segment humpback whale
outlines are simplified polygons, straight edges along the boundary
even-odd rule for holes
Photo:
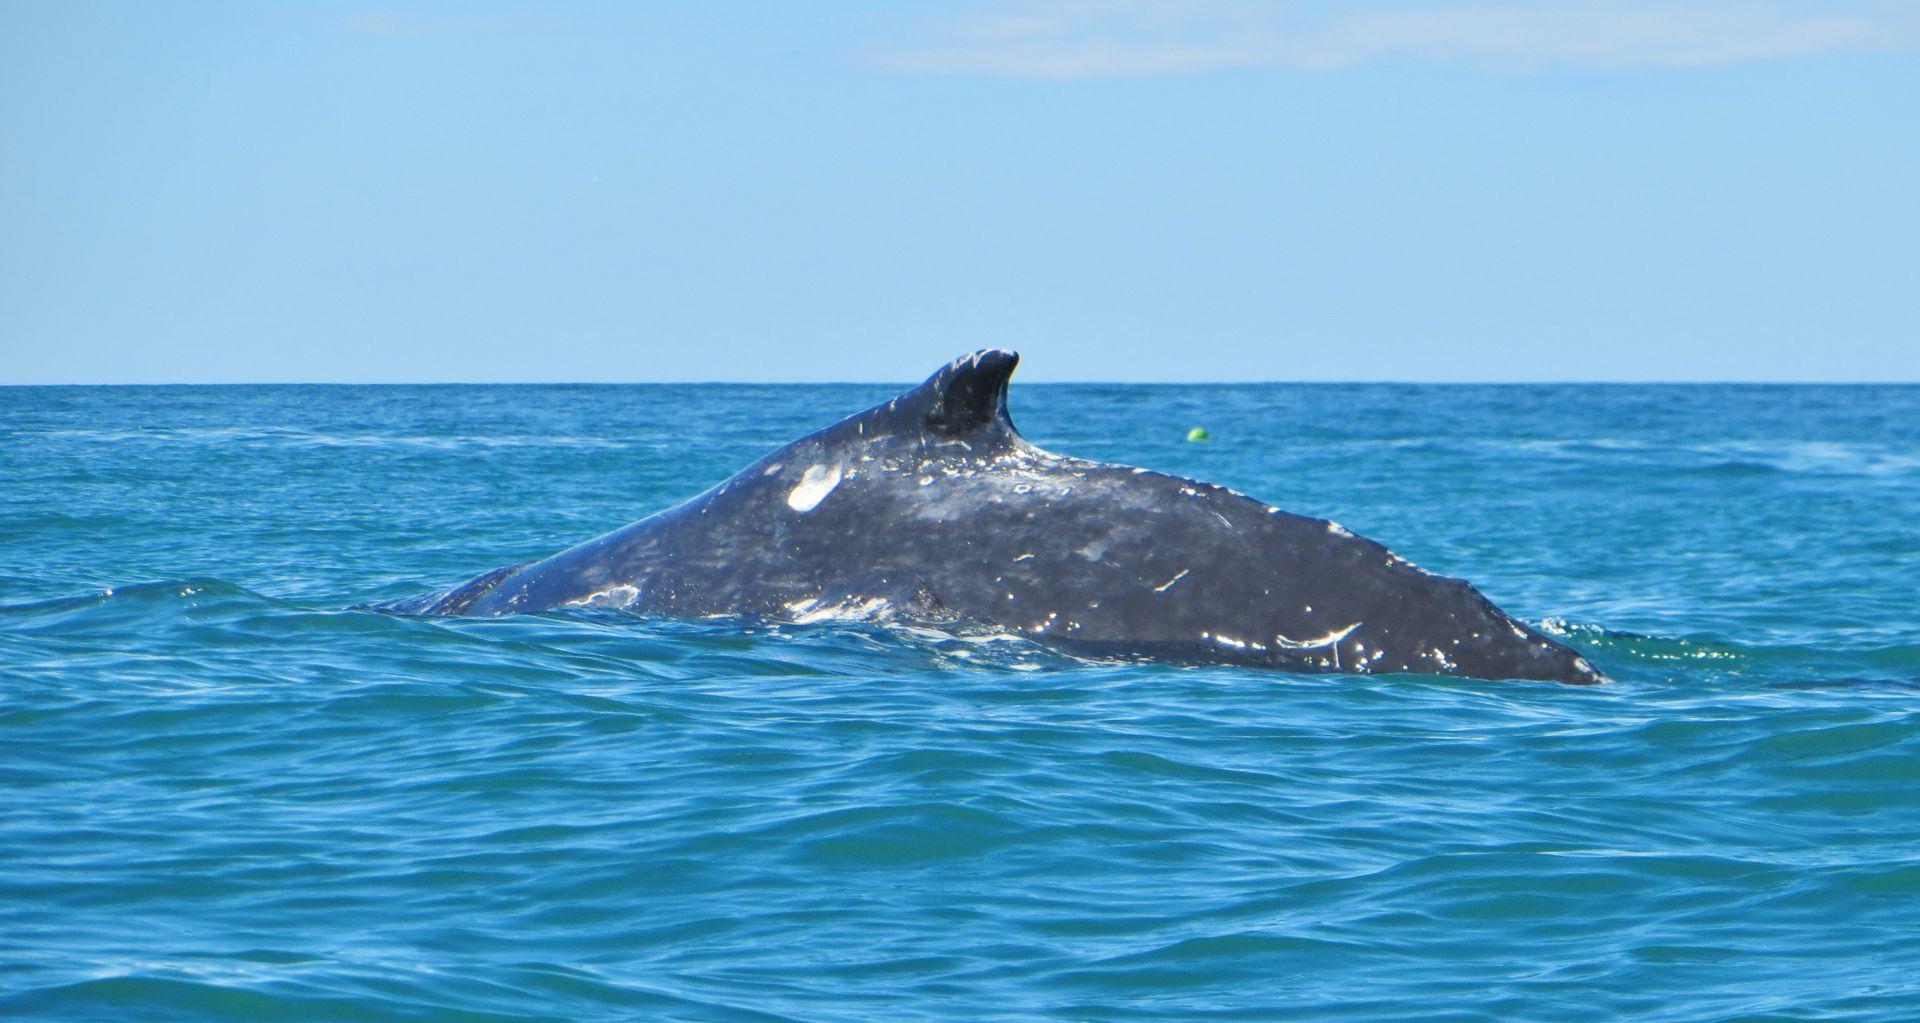
[[[1044,451],[1019,435],[1007,413],[1007,387],[1019,357],[1009,350],[984,350],[955,360],[909,391],[780,448],[698,496],[541,560],[496,569],[442,591],[374,605],[378,610],[423,615],[500,615],[588,605],[688,617],[741,616],[796,622],[847,620],[975,624],[1009,632],[1073,654],[1192,663],[1233,663],[1305,672],[1420,673],[1587,684],[1606,680],[1580,653],[1501,611],[1464,580],[1432,574],[1332,521],[1293,514],[1221,485]]]

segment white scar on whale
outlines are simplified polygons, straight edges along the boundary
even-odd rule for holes
[[[561,606],[574,607],[601,607],[623,609],[630,606],[639,599],[640,593],[638,588],[629,584],[619,584],[576,599],[567,601]]]
[[[793,509],[802,513],[813,511],[841,482],[841,471],[839,466],[813,465],[805,471],[801,480],[789,493],[786,503]]]
[[[809,598],[785,604],[785,609],[790,613],[792,621],[797,624],[807,624],[824,621],[873,621],[890,617],[890,601],[883,597],[875,597],[863,600],[849,596],[846,600],[836,603],[826,603],[817,598]]]
[[[1337,644],[1358,629],[1365,622],[1355,622],[1343,628],[1334,630],[1318,638],[1306,640],[1295,640],[1276,634],[1273,640],[1277,646],[1287,649],[1316,649]]]

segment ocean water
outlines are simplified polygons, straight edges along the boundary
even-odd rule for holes
[[[347,609],[356,602],[417,592],[584,539],[699,491],[770,448],[896,391],[874,386],[0,388],[0,1018],[36,1020],[1594,1020],[1912,1020],[1920,1017],[1920,387],[1014,386],[1015,421],[1044,447],[1218,480],[1298,512],[1330,516],[1565,636],[1618,681],[1602,688],[1077,662],[1035,647],[859,625],[741,626],[583,612],[490,620],[417,620]]]

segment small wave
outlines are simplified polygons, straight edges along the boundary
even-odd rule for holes
[[[1538,626],[1548,634],[1648,661],[1671,662],[1738,661],[1747,655],[1747,651],[1738,645],[1705,640],[1652,636],[1610,629],[1591,623],[1575,623],[1562,618],[1550,617],[1539,621]]]
[[[430,450],[546,448],[609,450],[667,450],[670,443],[656,437],[616,437],[569,434],[506,434],[502,433],[404,434],[378,432],[327,432],[288,428],[220,427],[168,427],[144,429],[71,429],[46,431],[47,439],[107,444],[148,443],[175,443],[195,445],[238,445],[283,448],[412,448]]]
[[[1551,617],[1538,622],[1542,631],[1566,639],[1609,664],[1618,664],[1622,660],[1641,667],[1718,669],[1734,676],[1754,675],[1767,679],[1767,686],[1834,689],[1867,686],[1905,686],[1920,675],[1920,644],[1887,644],[1841,650],[1837,645],[1775,644],[1730,641],[1712,638],[1649,635]],[[1864,664],[1880,667],[1884,674],[1864,675],[1858,671]]]
[[[1904,476],[1920,472],[1920,457],[1904,446],[1890,443],[1783,440],[1721,440],[1693,443],[1675,443],[1639,438],[1582,437],[1566,438],[1480,438],[1446,439],[1424,436],[1402,438],[1351,440],[1346,443],[1359,447],[1432,448],[1437,451],[1518,452],[1533,456],[1591,464],[1625,460],[1667,470],[1731,475],[1814,474],[1867,478]]]
[[[135,617],[164,610],[226,604],[238,604],[271,607],[290,606],[236,584],[215,577],[192,577],[180,579],[147,581],[108,586],[82,594],[0,605],[0,619],[17,628],[42,627],[75,620],[84,613],[110,610],[118,617]]]

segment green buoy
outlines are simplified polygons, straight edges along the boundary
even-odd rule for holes
[[[1201,427],[1193,427],[1187,433],[1186,438],[1188,442],[1195,442],[1210,440],[1207,430]]]

